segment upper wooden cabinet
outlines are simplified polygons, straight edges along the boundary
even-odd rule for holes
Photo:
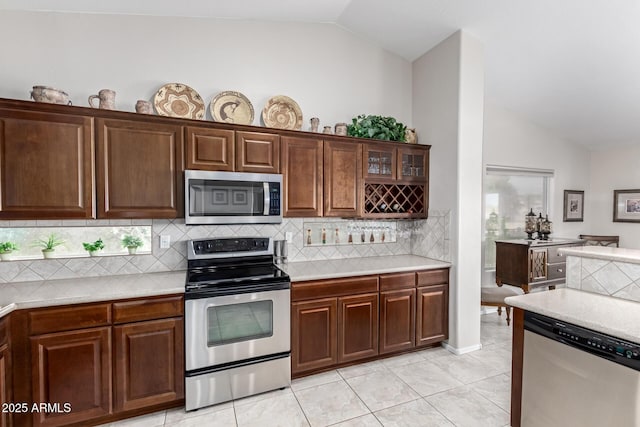
[[[185,128],[186,138],[186,169],[225,171],[234,171],[235,167],[235,134],[234,130],[202,128],[189,126]]]
[[[323,141],[319,139],[306,137],[283,137],[281,139],[281,162],[283,174],[283,191],[284,197],[283,216],[288,217],[317,217],[322,216],[323,190]]]
[[[94,218],[94,159],[93,120],[89,117],[66,114],[56,114],[43,112],[0,109],[0,219]]]
[[[221,129],[187,126],[185,130],[186,136],[186,168],[198,170],[227,171],[265,173],[280,173],[280,138],[278,134],[256,132],[236,131],[229,129]]]
[[[236,131],[236,170],[242,172],[269,173],[280,173],[280,136],[276,134],[255,132],[244,132]]]
[[[360,211],[362,164],[362,144],[349,142],[324,141],[324,184],[323,188],[324,198],[324,208],[323,217],[355,217],[359,215]]]
[[[136,121],[97,119],[97,162],[98,218],[175,218],[183,215],[183,157],[184,147],[181,126],[152,124]]]
[[[399,180],[414,181],[423,181],[428,180],[429,150],[422,148],[417,148],[399,147],[398,150],[397,163],[397,177]]]
[[[363,162],[364,166],[363,173],[364,178],[378,178],[388,180],[392,180],[396,179],[397,173],[396,171],[397,163],[396,159],[397,155],[397,151],[396,147],[387,144],[365,143],[363,145]]]

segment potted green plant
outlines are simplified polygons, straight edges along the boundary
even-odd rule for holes
[[[85,250],[88,251],[90,256],[95,256],[98,250],[102,250],[105,246],[103,241],[100,238],[92,243],[82,243]]]
[[[139,247],[143,246],[143,242],[142,239],[136,236],[130,235],[125,235],[122,239],[122,243],[123,247],[126,247],[130,255],[132,255],[136,253],[138,247]]]
[[[11,260],[13,251],[18,250],[18,246],[13,242],[9,241],[5,242],[0,242],[0,259],[4,261],[8,261]]]
[[[347,126],[347,135],[355,137],[394,141],[405,141],[405,137],[406,127],[403,123],[397,122],[395,118],[391,117],[385,117],[377,115],[366,115],[362,114],[352,119],[352,123]]]
[[[53,233],[51,233],[46,240],[40,239],[35,242],[35,246],[38,246],[42,248],[43,257],[46,259],[52,258],[56,247],[64,243],[64,240],[63,240]]]

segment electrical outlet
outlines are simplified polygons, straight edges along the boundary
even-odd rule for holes
[[[160,235],[160,248],[163,249],[167,249],[170,247],[171,241],[171,236],[169,235]]]
[[[285,232],[285,239],[288,243],[292,243],[293,233],[291,232]]]

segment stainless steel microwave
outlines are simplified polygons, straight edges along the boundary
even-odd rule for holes
[[[185,224],[231,224],[262,223],[282,223],[281,199],[282,189],[282,175],[232,172],[222,172],[191,170],[185,170]]]

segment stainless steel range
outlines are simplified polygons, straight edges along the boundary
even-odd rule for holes
[[[186,411],[275,389],[289,386],[291,381],[290,360],[290,277],[274,264],[272,238],[220,238],[214,239],[193,240],[188,242],[188,267],[185,291],[185,360],[186,370],[185,389]]]

